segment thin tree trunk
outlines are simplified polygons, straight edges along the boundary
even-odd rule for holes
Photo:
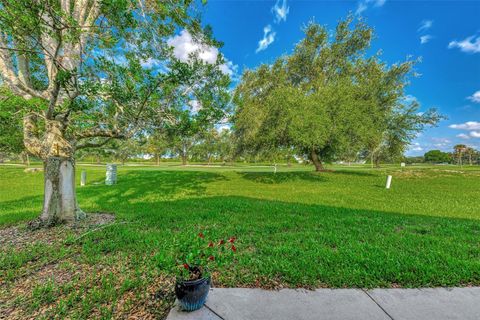
[[[28,168],[30,165],[29,156],[27,151],[23,151],[21,154],[22,163]]]
[[[159,166],[160,164],[160,156],[157,152],[156,157],[156,165]]]
[[[311,159],[315,167],[315,169],[318,173],[318,171],[323,171],[325,170],[322,163],[320,158],[318,156],[316,152],[312,150],[311,153]]]
[[[73,158],[59,157],[48,157],[44,162],[44,201],[42,213],[40,217],[41,223],[46,226],[53,225],[57,223],[77,221],[84,218],[85,214],[79,209],[76,198],[75,183],[75,164]]]
[[[187,149],[185,144],[183,144],[182,149],[181,155],[182,159],[182,165],[187,165]]]
[[[181,155],[182,161],[182,165],[187,165],[187,156],[183,151]]]

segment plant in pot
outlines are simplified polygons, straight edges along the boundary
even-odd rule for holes
[[[236,238],[220,239],[213,240],[208,238],[202,231],[190,241],[184,241],[179,244],[177,262],[179,272],[175,287],[175,293],[181,308],[185,311],[193,311],[201,308],[206,301],[211,284],[211,272],[217,268],[233,260],[233,255],[236,251],[235,242]]]

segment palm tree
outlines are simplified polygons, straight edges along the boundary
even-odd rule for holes
[[[457,161],[457,165],[458,163],[461,167],[462,165],[462,159],[463,155],[467,149],[467,146],[463,144],[459,144],[454,146],[454,154],[456,155]]]
[[[469,162],[469,165],[472,166],[472,156],[474,155],[475,151],[473,148],[469,147],[468,146],[465,150],[465,153],[468,158]]]

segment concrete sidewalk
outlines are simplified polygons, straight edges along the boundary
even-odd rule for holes
[[[228,288],[219,288],[211,289],[205,308],[189,313],[180,311],[176,305],[172,310],[166,320],[264,320],[268,319],[281,320],[355,319],[378,320],[401,320],[413,319],[424,320],[431,319],[440,320],[447,319],[480,320],[480,287],[468,288],[388,289],[363,290],[359,289],[318,289],[314,291],[289,289],[274,291],[258,289]]]

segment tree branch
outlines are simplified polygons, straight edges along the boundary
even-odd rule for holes
[[[32,154],[43,159],[45,155],[45,151],[43,145],[40,140],[36,135],[37,131],[37,121],[38,117],[35,113],[30,113],[24,117],[23,121],[24,133],[24,143],[27,150]]]
[[[97,148],[102,146],[106,144],[112,140],[114,138],[110,137],[108,138],[107,138],[101,142],[86,142],[79,145],[77,145],[75,149],[78,150],[88,148]]]
[[[78,140],[97,137],[114,138],[126,138],[127,136],[115,130],[110,130],[104,129],[97,127],[89,129],[79,133],[75,136],[77,140]]]

